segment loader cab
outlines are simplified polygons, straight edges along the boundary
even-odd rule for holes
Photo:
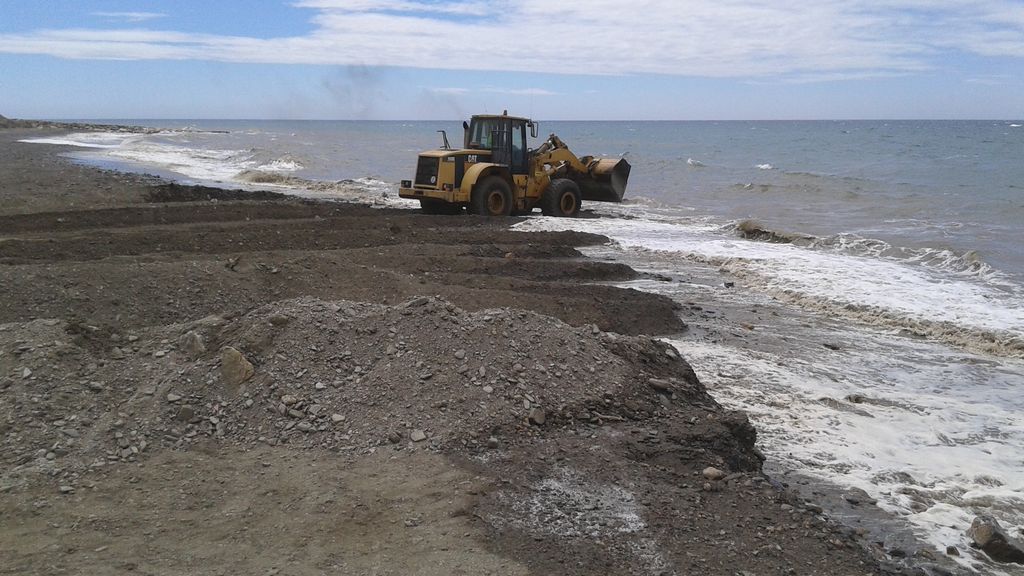
[[[526,118],[512,117],[504,115],[483,115],[473,116],[469,124],[464,123],[465,139],[465,148],[491,150],[491,162],[509,166],[512,174],[527,174],[528,168],[527,128],[533,138],[537,136],[537,124]]]

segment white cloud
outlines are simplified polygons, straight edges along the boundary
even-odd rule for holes
[[[166,17],[165,13],[145,12],[93,12],[92,15],[97,16],[111,20],[124,21],[135,23]]]
[[[477,90],[480,92],[520,96],[555,96],[562,94],[541,88],[514,88],[487,87]],[[461,96],[472,93],[474,90],[462,87],[431,87],[427,89],[430,93]]]
[[[559,93],[540,88],[502,88],[490,87],[483,90],[485,92],[509,95],[522,96],[556,96],[561,94]]]
[[[470,90],[466,88],[456,87],[431,87],[426,90],[434,94],[451,95],[456,96],[468,94]]]
[[[491,6],[488,2],[449,2],[440,4],[421,2],[397,0],[300,0],[293,3],[294,7],[353,12],[397,12],[431,14],[451,14],[481,16],[490,14]]]
[[[624,75],[639,73],[712,77],[827,79],[911,73],[941,66],[951,51],[985,56],[1024,58],[1024,11],[1017,0],[982,0],[970,3],[954,0],[820,0],[794,9],[775,0],[593,0],[583,3],[554,3],[549,0],[488,0],[427,2],[410,0],[297,0],[292,6],[312,11],[314,30],[303,36],[275,38],[240,37],[144,30],[44,30],[0,35],[0,52],[50,55],[63,58],[106,59],[186,59],[257,63],[389,66],[441,69]],[[104,13],[148,17],[151,13]]]

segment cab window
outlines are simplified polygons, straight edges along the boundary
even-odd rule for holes
[[[511,165],[514,173],[525,173],[527,168],[526,145],[526,138],[525,123],[520,122],[518,123],[513,123],[512,134],[512,160]]]
[[[470,129],[470,133],[469,144],[471,148],[486,149],[491,149],[493,146],[492,137],[494,132],[501,130],[499,119],[478,119],[473,122]]]

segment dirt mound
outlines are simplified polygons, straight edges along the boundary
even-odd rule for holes
[[[150,187],[145,193],[145,199],[149,202],[188,202],[208,200],[285,200],[293,197],[280,193],[263,190],[256,190],[250,191],[235,189],[227,189],[197,185],[185,185],[174,183],[167,183]]]
[[[395,307],[308,298],[272,303],[235,319],[213,316],[195,322],[118,335],[93,327],[47,320],[7,326],[0,333],[4,354],[0,361],[4,394],[2,463],[17,468],[27,465],[68,474],[109,461],[135,460],[156,444],[182,449],[207,438],[251,448],[259,443],[366,452],[383,445],[477,450],[516,443],[554,429],[663,417],[681,406],[718,410],[689,367],[669,346],[646,337],[627,337],[599,331],[595,327],[573,328],[554,318],[519,310],[497,308],[469,314],[443,299],[418,297]],[[759,463],[752,452],[753,440],[736,433],[724,445],[746,452],[731,459],[748,469]],[[253,368],[251,375],[238,371],[236,349]]]

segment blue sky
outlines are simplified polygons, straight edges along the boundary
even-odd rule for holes
[[[502,110],[544,119],[739,119],[974,118],[1019,119],[1024,117],[1024,3],[1020,0],[821,0],[794,7],[778,0],[591,0],[584,2],[489,0],[216,0],[5,0],[0,7],[0,115],[31,118],[275,118],[298,119],[453,119]]]

